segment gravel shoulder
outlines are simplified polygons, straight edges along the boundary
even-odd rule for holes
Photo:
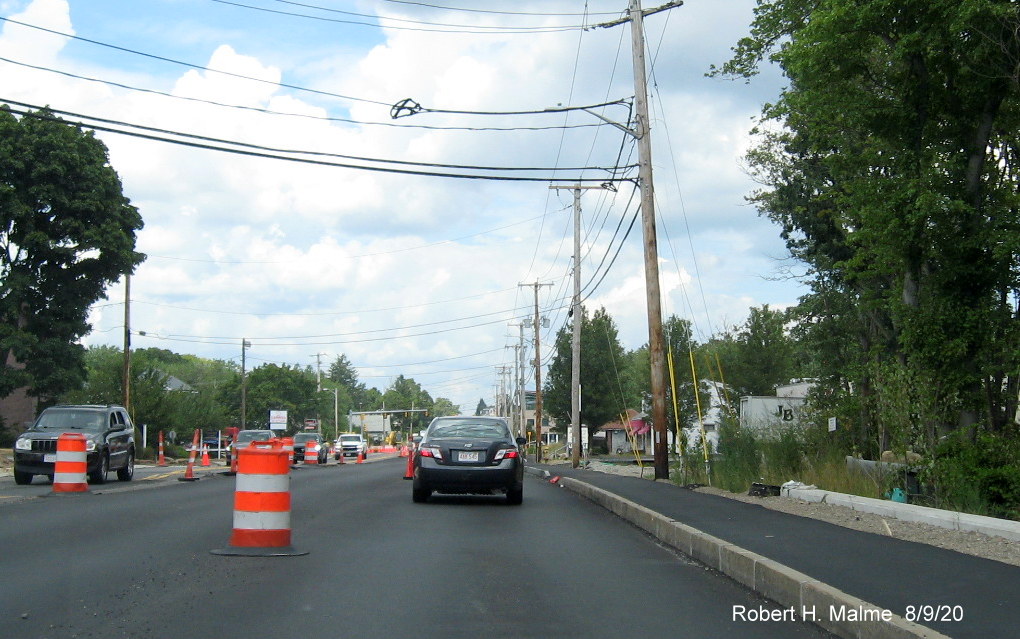
[[[975,532],[963,532],[915,522],[909,522],[868,513],[858,512],[845,507],[824,503],[813,503],[785,497],[756,497],[709,487],[700,487],[698,491],[744,502],[757,504],[770,509],[823,521],[852,529],[935,546],[1020,567],[1020,543]],[[590,462],[587,470],[641,477],[641,469],[636,466],[607,464],[598,462]],[[644,477],[651,479],[652,468],[645,466]]]

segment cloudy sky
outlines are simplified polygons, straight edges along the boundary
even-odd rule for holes
[[[586,308],[607,308],[628,350],[647,342],[642,240],[634,196],[636,148],[631,138],[595,115],[625,124],[630,110],[621,103],[582,111],[562,109],[630,100],[634,96],[629,25],[581,29],[621,18],[628,0],[477,1],[315,0],[0,0],[0,103],[13,101],[68,112],[62,117],[162,138],[155,140],[100,130],[127,195],[146,220],[137,245],[148,257],[131,279],[132,345],[238,361],[246,337],[250,367],[267,362],[323,366],[345,353],[366,384],[384,389],[398,373],[415,379],[431,393],[472,410],[480,397],[491,404],[499,367],[512,365],[521,320],[531,321],[537,284],[540,312],[549,321],[541,336],[545,362],[555,334],[568,320],[573,253],[571,191],[550,189],[582,179],[592,186],[616,178],[616,190],[586,190],[582,197],[582,279]],[[791,306],[803,290],[782,276],[789,264],[777,228],[743,201],[755,185],[741,168],[752,119],[783,85],[773,71],[749,84],[703,77],[711,64],[721,64],[749,24],[755,0],[688,0],[684,5],[645,19],[663,311],[693,320],[700,339],[744,321],[750,306]],[[123,344],[124,282],[93,308],[88,344]],[[391,106],[410,97],[421,112],[392,120]],[[197,148],[196,143],[244,153]]]

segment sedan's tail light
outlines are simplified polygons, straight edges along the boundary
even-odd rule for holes
[[[435,446],[428,446],[420,448],[420,452],[421,456],[426,457],[434,458],[439,460],[443,460],[443,456],[440,448]]]
[[[496,452],[494,459],[495,461],[499,461],[503,459],[518,458],[518,451],[514,449],[501,449]]]

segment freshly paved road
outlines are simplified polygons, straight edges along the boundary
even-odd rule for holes
[[[557,486],[528,477],[523,507],[509,507],[496,497],[436,497],[428,504],[412,504],[403,460],[377,458],[367,463],[292,471],[292,544],[306,556],[266,558],[216,556],[208,551],[227,547],[232,525],[233,478],[212,474],[197,482],[139,481],[126,490],[116,482],[87,494],[0,501],[0,637],[36,638],[101,637],[191,638],[196,637],[515,637],[683,637],[800,638],[828,636],[798,621],[751,622],[732,619],[737,606],[752,612],[775,607],[734,582],[670,552],[628,524]],[[6,477],[0,480],[0,491],[17,490]]]
[[[1020,608],[1014,586],[1020,579],[1019,567],[931,546],[859,531],[750,504],[681,488],[673,484],[557,466],[535,466],[542,470],[587,482],[739,547],[764,556],[854,596],[905,617],[909,611],[925,607],[936,610],[940,617],[921,624],[958,639],[982,639],[990,637],[1020,637]]]

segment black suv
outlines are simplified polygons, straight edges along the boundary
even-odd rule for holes
[[[316,454],[318,464],[326,464],[328,461],[329,452],[327,443],[322,435],[317,433],[298,433],[293,436],[294,442],[294,449],[295,461],[299,463],[303,463],[305,459],[305,450],[307,446],[312,446]]]
[[[59,405],[44,409],[31,428],[17,438],[14,449],[15,464],[14,475],[16,484],[30,484],[34,475],[46,475],[53,480],[58,438],[63,433],[80,433],[86,436],[87,470],[89,480],[93,483],[105,483],[109,470],[116,470],[119,481],[130,481],[134,476],[135,453],[134,426],[123,406]]]

